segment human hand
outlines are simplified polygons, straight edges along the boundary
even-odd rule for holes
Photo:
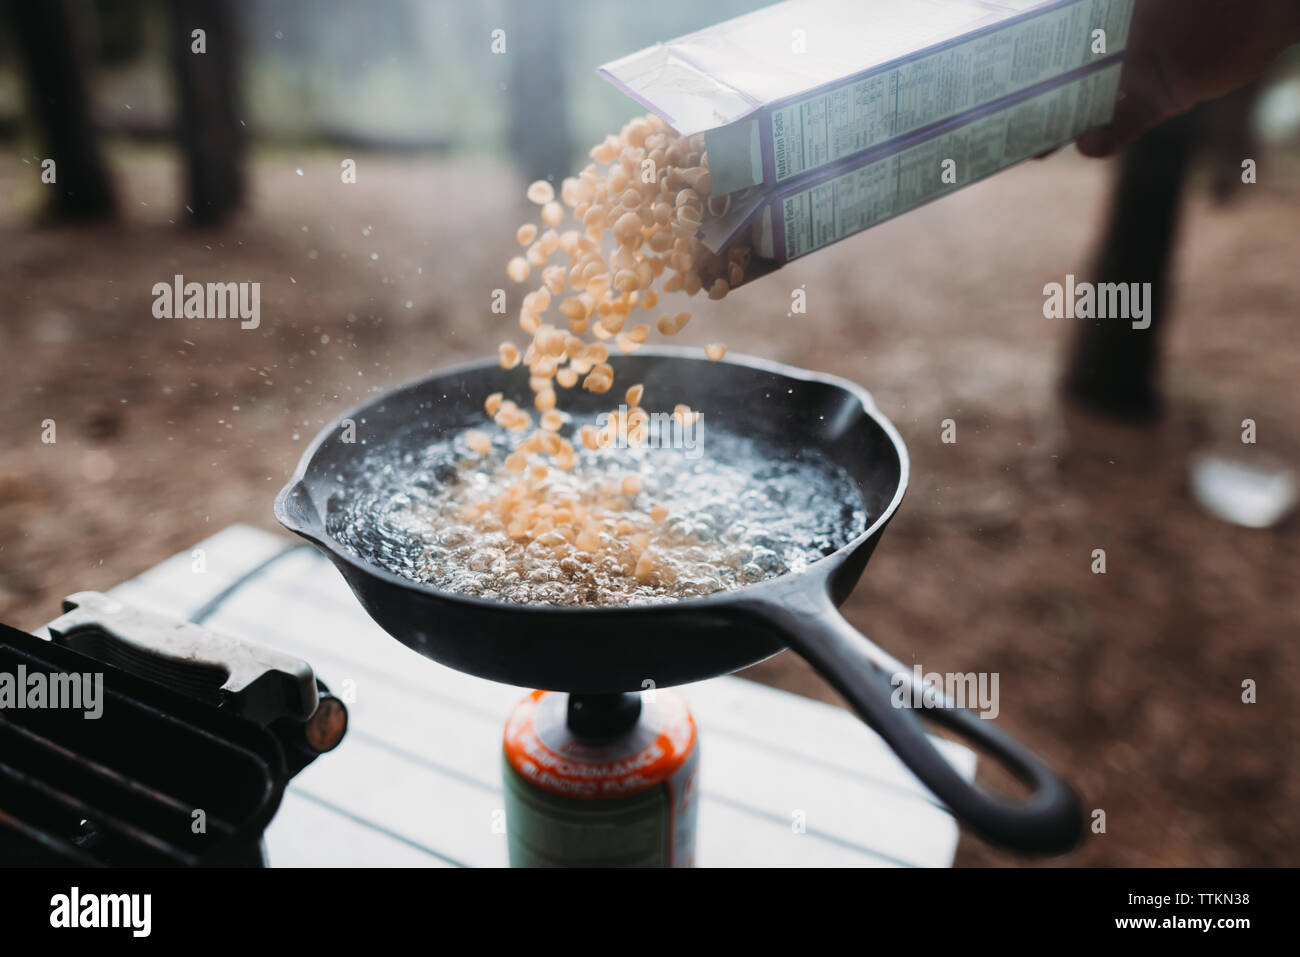
[[[1262,76],[1282,51],[1300,40],[1300,0],[1137,0],[1115,115],[1110,125],[1086,132],[1076,142],[1083,155],[1101,157],[1120,152],[1152,128],[1208,100],[1218,98]]]

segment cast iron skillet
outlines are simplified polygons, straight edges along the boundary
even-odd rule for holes
[[[470,674],[515,685],[579,693],[613,693],[677,685],[737,671],[790,647],[807,660],[849,703],[959,819],[988,841],[1030,853],[1059,853],[1073,846],[1082,830],[1082,809],[1070,788],[1027,749],[969,711],[946,706],[925,709],[924,715],[988,750],[1034,791],[1021,803],[987,793],[966,782],[931,745],[915,710],[892,706],[895,675],[910,684],[911,673],[847,623],[837,610],[856,584],[882,532],[901,502],[908,480],[908,455],[900,436],[863,388],[844,380],[747,357],[711,363],[694,351],[661,348],[618,358],[619,383],[643,383],[650,402],[685,403],[705,416],[701,446],[707,459],[709,424],[768,439],[792,453],[808,446],[821,450],[856,479],[871,525],[848,545],[796,573],[731,591],[670,604],[636,607],[562,607],[509,604],[440,591],[365,563],[330,537],[325,522],[330,496],[347,494],[349,477],[368,450],[395,441],[414,446],[484,422],[483,401],[491,392],[520,393],[524,374],[502,370],[495,361],[461,367],[399,388],[345,414],[321,432],[303,455],[294,477],[277,498],[274,509],[281,524],[318,546],[337,566],[368,613],[392,636],[429,658]],[[617,402],[614,392],[601,397],[575,388],[564,393],[564,409],[578,414],[605,411]]]

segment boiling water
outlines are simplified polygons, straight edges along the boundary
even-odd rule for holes
[[[425,444],[400,435],[366,455],[353,475],[340,476],[339,490],[330,497],[327,520],[328,533],[362,560],[402,576],[444,590],[503,602],[560,605],[626,605],[673,601],[740,587],[796,571],[844,546],[866,528],[866,512],[857,487],[846,472],[815,451],[795,452],[711,427],[697,450],[658,448],[580,450],[576,467],[568,472],[550,469],[548,498],[568,496],[594,503],[596,489],[637,474],[643,487],[618,515],[647,533],[660,565],[670,573],[645,582],[632,575],[636,555],[619,536],[602,536],[602,548],[593,555],[510,538],[503,528],[467,524],[461,515],[464,505],[492,499],[523,479],[502,466],[512,447],[512,435],[489,425],[493,448],[486,457],[468,450],[462,437]],[[651,508],[667,505],[668,517],[657,523],[650,520]]]

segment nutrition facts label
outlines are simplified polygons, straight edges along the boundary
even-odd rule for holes
[[[771,111],[771,151],[777,184],[866,150],[887,141],[1006,97],[1124,49],[1135,0],[1080,0],[919,59]],[[1106,31],[1105,55],[1093,53],[1093,30]]]
[[[784,229],[787,260],[794,259],[999,171],[1017,162],[1074,139],[1086,129],[1110,121],[1122,67],[1117,63],[939,135],[909,149],[781,199],[779,226]],[[945,160],[953,160],[956,183],[944,183],[941,175]]]

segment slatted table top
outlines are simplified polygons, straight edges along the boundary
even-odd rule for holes
[[[500,757],[505,716],[527,691],[461,674],[421,657],[389,637],[369,619],[335,569],[314,550],[300,548],[239,585],[207,620],[204,626],[280,649],[308,661],[332,690],[349,700],[350,728],[340,748],[319,758],[292,781],[265,837],[272,866],[503,866],[507,863]],[[679,688],[697,719],[702,747],[697,857],[700,866],[950,866],[958,839],[956,823],[874,733],[842,709],[729,676]],[[232,526],[111,591],[114,596],[146,609],[186,617],[267,558],[292,544],[287,538],[247,526]],[[969,778],[974,775],[975,754],[957,744],[939,741],[945,756]]]

